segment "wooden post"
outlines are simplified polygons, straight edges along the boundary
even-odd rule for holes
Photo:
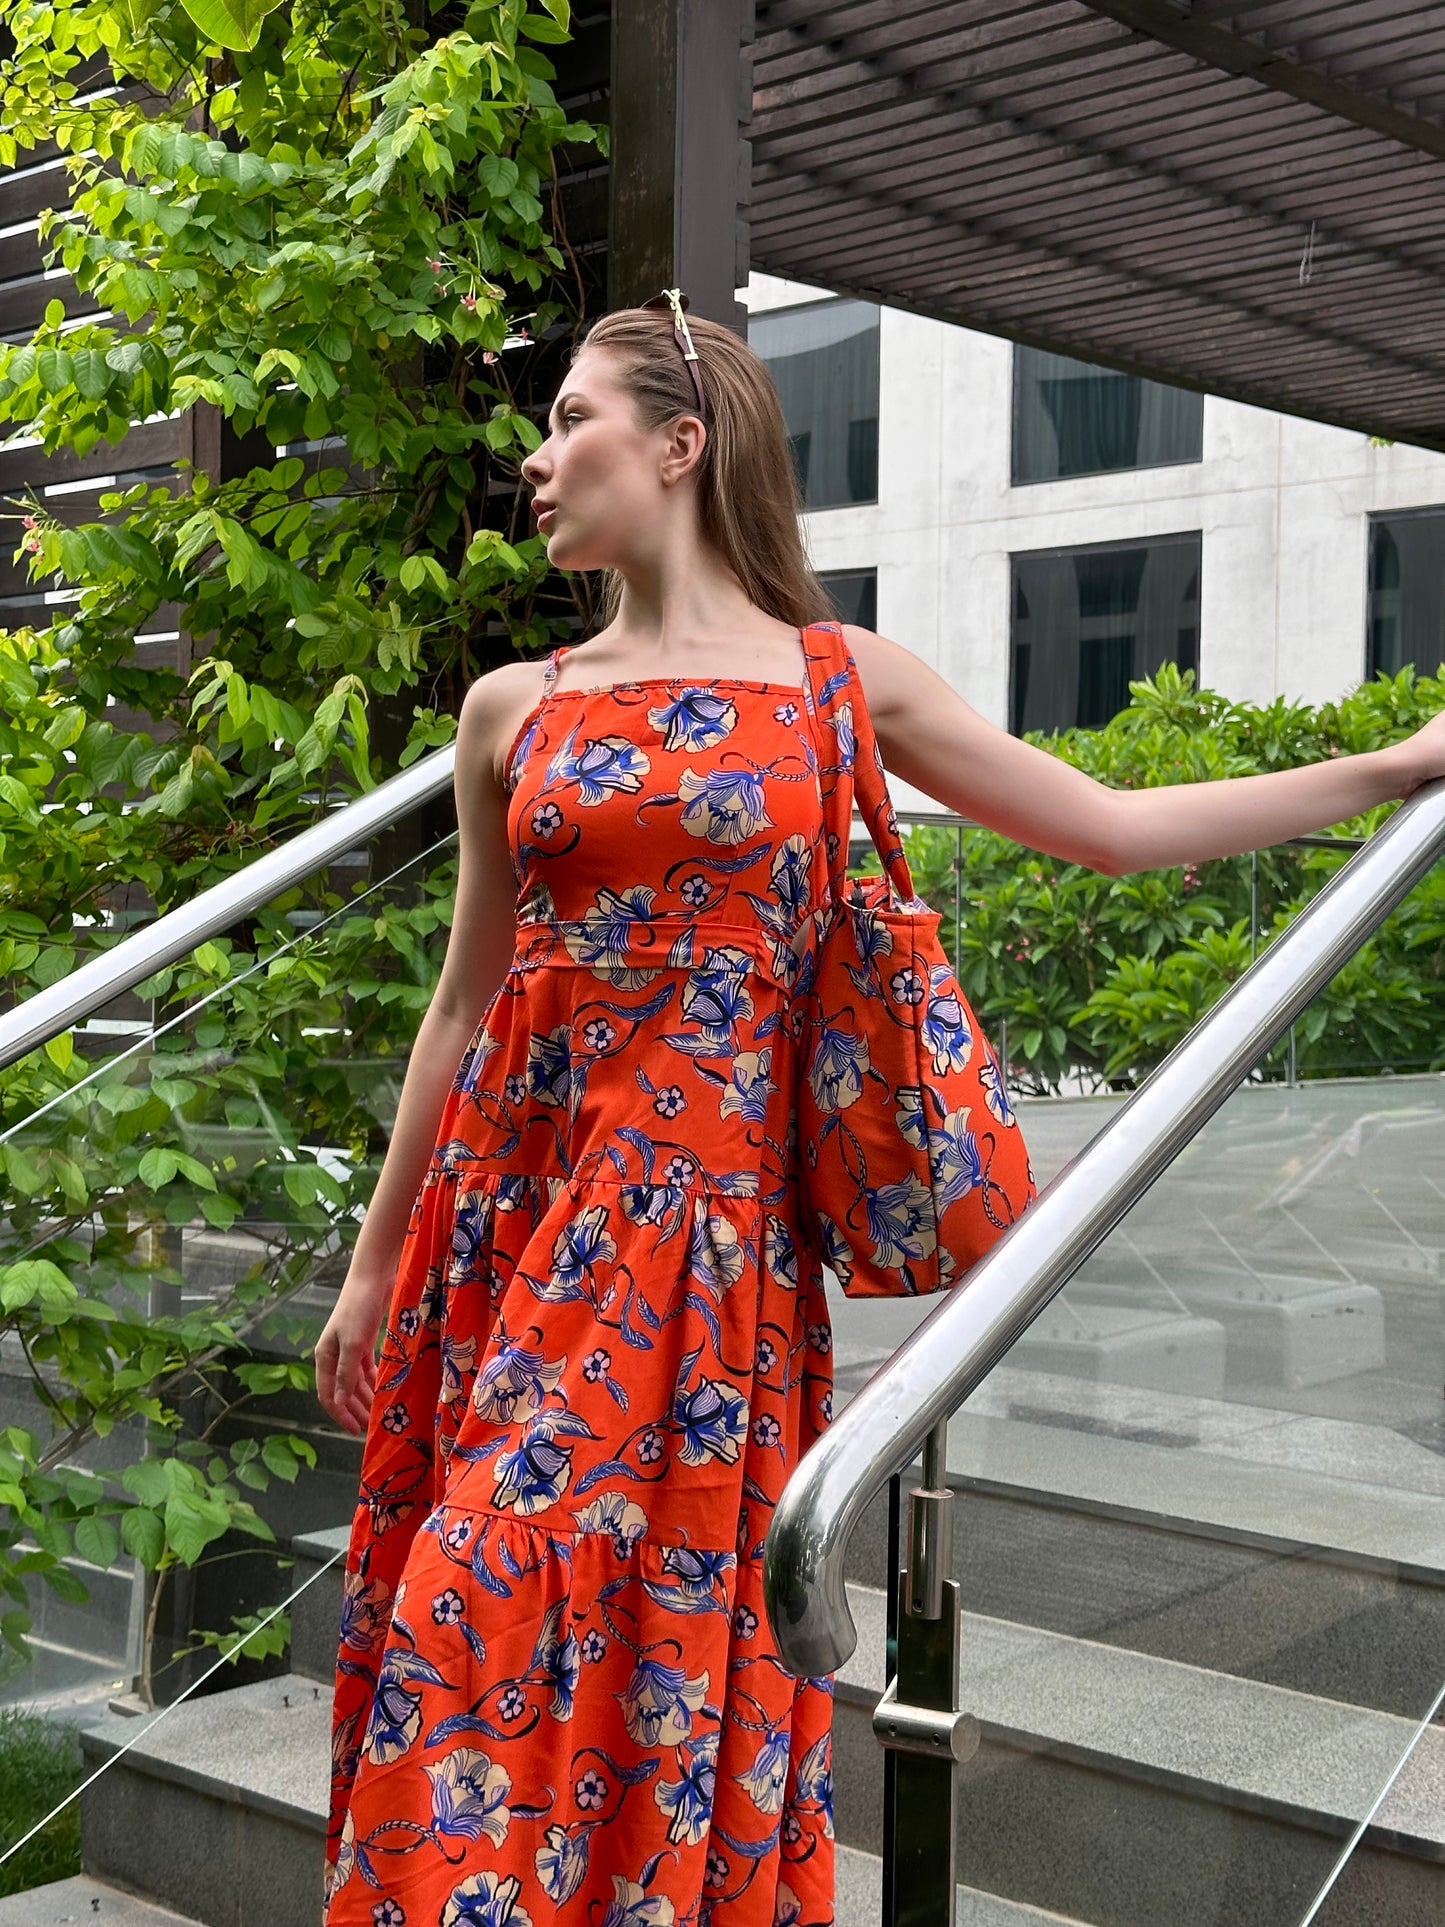
[[[751,109],[751,52],[753,0],[612,0],[611,123],[608,307],[637,304],[674,285],[688,292],[692,311],[744,332],[747,314],[734,295],[748,275],[748,229],[742,211],[749,192],[749,151],[745,132]]]

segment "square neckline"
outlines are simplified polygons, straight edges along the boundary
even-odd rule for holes
[[[799,627],[798,638],[804,650],[804,681],[797,685],[776,680],[720,676],[677,675],[622,679],[606,684],[559,689],[553,685],[561,656],[579,644],[561,644],[548,654],[543,694],[522,719],[509,746],[502,767],[502,790],[508,798],[514,795],[521,773],[516,767],[517,756],[530,729],[549,704],[566,697],[608,694],[625,689],[690,687],[702,690],[715,687],[747,689],[763,693],[782,692],[800,702],[805,713],[811,712],[811,681],[808,676],[807,634],[809,625]]]
[[[559,643],[550,651],[546,661],[542,702],[570,695],[605,694],[624,689],[647,687],[670,687],[682,683],[701,688],[705,685],[756,689],[764,691],[784,689],[795,695],[805,693],[809,686],[808,653],[808,625],[800,625],[795,633],[803,652],[803,678],[798,685],[776,680],[741,677],[690,675],[660,675],[635,678],[620,678],[608,683],[559,690],[554,684],[564,656],[583,645],[575,643]]]
[[[503,763],[503,794],[510,798],[514,795],[522,772],[516,767],[518,754],[536,720],[550,704],[567,697],[606,694],[622,689],[693,687],[703,690],[714,688],[743,688],[762,693],[781,692],[798,701],[804,713],[809,713],[810,684],[797,685],[769,680],[720,677],[702,678],[682,676],[641,678],[590,687],[546,691],[524,717],[512,740]]]

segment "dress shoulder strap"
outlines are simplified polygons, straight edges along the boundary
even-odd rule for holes
[[[570,645],[562,644],[554,648],[547,657],[544,671],[543,690],[543,701],[547,700],[552,692],[560,658]]]
[[[820,785],[830,883],[834,900],[840,900],[845,887],[849,828],[855,803],[890,881],[895,902],[901,906],[914,902],[915,892],[886,780],[882,757],[854,660],[837,621],[809,624],[804,640],[810,698],[823,742],[832,731],[831,749],[820,757]]]

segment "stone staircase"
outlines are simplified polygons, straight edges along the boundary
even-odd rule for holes
[[[303,1592],[293,1609],[290,1673],[181,1703],[154,1720],[112,1713],[82,1735],[86,1772],[109,1768],[82,1797],[82,1876],[0,1901],[0,1927],[62,1927],[62,1923],[94,1921],[112,1927],[317,1927],[320,1915],[330,1747],[329,1723],[341,1586],[339,1564]],[[345,1546],[347,1534],[341,1530],[294,1539],[293,1591]]]
[[[1175,1927],[1288,1927],[1298,1922],[1414,1737],[1445,1655],[1445,1509],[1435,1496],[1297,1470],[1201,1457],[1169,1445],[968,1411],[951,1426],[948,1475],[958,1494],[955,1569],[965,1605],[962,1703],[979,1718],[984,1741],[961,1782],[959,1927]],[[112,1716],[84,1737],[88,1764],[117,1761],[84,1799],[84,1879],[0,1904],[0,1927],[97,1918],[118,1927],[158,1927],[179,1917],[211,1927],[316,1927],[321,1872],[330,1689],[340,1585],[338,1565],[297,1600],[289,1674],[178,1706],[137,1739],[138,1721]],[[880,1503],[866,1514],[851,1551],[850,1595],[860,1643],[838,1680],[834,1773],[840,1853],[838,1927],[870,1927],[879,1919],[882,1762],[869,1721],[883,1678],[887,1514]],[[1436,1927],[1445,1914],[1445,1728],[1431,1727],[1414,1749],[1318,1919],[1320,1927]],[[295,1540],[297,1584],[345,1543],[339,1530]],[[1040,1391],[1036,1374],[1001,1372],[990,1395],[1016,1412]]]
[[[1379,1370],[1370,1299],[1335,1290],[1326,1310],[1266,1289],[1279,1331],[1256,1405],[1232,1365],[1227,1398],[1180,1351],[1223,1347],[1263,1374],[1251,1300],[1191,1304],[1120,1338],[1107,1329],[1113,1278],[1099,1273],[1083,1319],[1020,1348],[951,1424],[947,1468],[956,1493],[955,1568],[964,1610],[963,1705],[981,1721],[982,1747],[962,1774],[958,1927],[1297,1927],[1360,1823],[1370,1824],[1314,1927],[1437,1927],[1445,1917],[1445,1726],[1428,1728],[1376,1812],[1373,1807],[1445,1677],[1445,1456],[1425,1443],[1439,1417],[1439,1291],[1433,1272],[1391,1286],[1376,1242],[1371,1288],[1391,1290],[1388,1357]],[[329,1709],[341,1572],[334,1567],[297,1601],[289,1673],[176,1707],[152,1728],[111,1716],[85,1738],[89,1765],[116,1760],[83,1803],[83,1878],[0,1903],[0,1927],[48,1927],[97,1918],[111,1927],[317,1927]],[[850,1552],[849,1582],[860,1645],[838,1680],[835,1762],[840,1927],[873,1927],[880,1917],[882,1760],[869,1721],[883,1677],[887,1515],[881,1500],[866,1513]],[[931,1307],[927,1302],[837,1303],[835,1361],[841,1404]],[[1093,1103],[1036,1114],[1028,1124],[1041,1178],[1078,1148],[1110,1106]],[[1290,1383],[1333,1373],[1341,1326],[1369,1343],[1371,1372],[1297,1397]],[[333,1531],[294,1538],[296,1585],[345,1542]],[[1378,1384],[1382,1410],[1359,1403]]]

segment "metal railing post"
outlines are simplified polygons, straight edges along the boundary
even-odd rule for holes
[[[909,1495],[909,1565],[897,1578],[897,1667],[875,1709],[872,1725],[892,1764],[886,1783],[885,1833],[890,1850],[885,1892],[884,1927],[954,1927],[957,1883],[958,1769],[978,1749],[978,1723],[958,1709],[961,1613],[958,1587],[951,1577],[953,1499],[946,1477],[946,1419],[933,1428],[924,1443],[922,1484]]]
[[[1167,1059],[1044,1191],[850,1402],[792,1472],[772,1516],[764,1551],[764,1592],[770,1625],[785,1667],[802,1679],[837,1672],[857,1643],[844,1580],[848,1542],[866,1505],[978,1385],[1344,963],[1445,853],[1445,779],[1435,779],[1410,798],[1207,1013]]]

